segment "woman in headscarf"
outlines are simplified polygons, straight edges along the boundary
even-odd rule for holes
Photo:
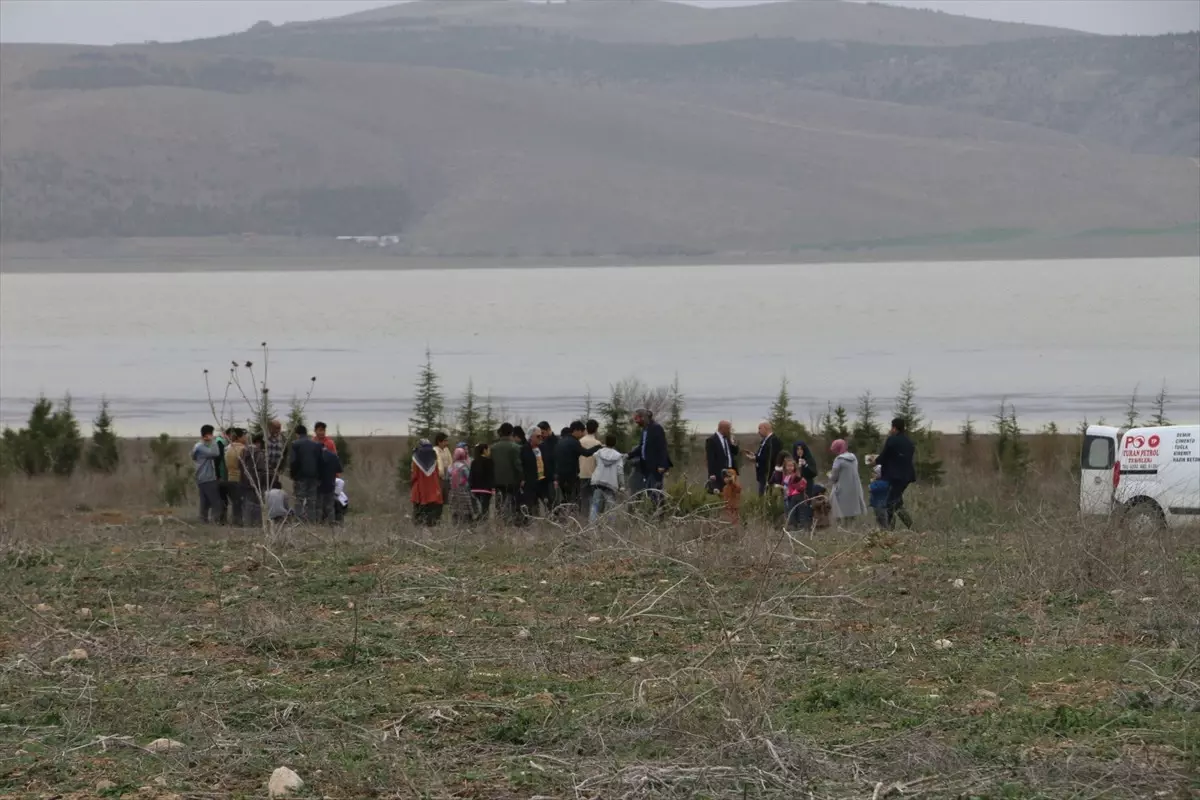
[[[413,519],[416,524],[431,527],[437,523],[441,516],[444,500],[442,489],[442,483],[438,470],[437,454],[431,442],[422,438],[412,456],[410,498],[413,504]]]
[[[470,481],[470,463],[468,452],[465,447],[457,447],[453,453],[453,461],[448,473],[449,495],[449,503],[452,519],[456,525],[468,526],[473,520],[473,508]]]
[[[846,440],[838,439],[831,444],[830,451],[835,457],[830,471],[831,493],[831,508],[833,518],[838,521],[851,520],[866,513],[866,508],[857,457],[850,451]]]

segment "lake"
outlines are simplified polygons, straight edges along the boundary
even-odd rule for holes
[[[102,395],[110,398],[121,434],[191,433],[210,419],[202,370],[210,369],[219,398],[232,360],[261,362],[260,342],[270,342],[272,394],[283,402],[318,377],[309,413],[350,435],[405,432],[414,380],[428,347],[452,405],[469,380],[514,417],[551,420],[557,428],[580,414],[586,392],[601,400],[611,384],[632,375],[649,385],[669,384],[676,375],[688,401],[687,416],[705,429],[722,416],[748,430],[764,414],[786,375],[798,419],[807,422],[833,401],[852,406],[865,389],[882,398],[885,413],[900,382],[911,372],[926,414],[942,429],[955,429],[968,414],[984,423],[1006,396],[1029,429],[1051,421],[1072,429],[1082,418],[1117,420],[1136,386],[1147,406],[1165,379],[1177,422],[1200,419],[1200,259],[1142,259],[801,265],[69,274],[0,274],[0,423],[22,423],[34,396],[71,394],[80,417],[91,418]]]

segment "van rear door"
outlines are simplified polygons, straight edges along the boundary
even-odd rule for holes
[[[1114,492],[1119,473],[1116,459],[1120,429],[1108,426],[1089,426],[1083,440],[1081,456],[1080,511],[1081,515],[1109,515],[1112,511]]]

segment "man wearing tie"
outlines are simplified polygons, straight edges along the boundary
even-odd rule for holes
[[[737,472],[737,458],[736,443],[731,438],[731,422],[722,420],[718,425],[716,432],[706,440],[706,459],[708,475],[708,482],[707,487],[709,491],[719,493],[723,485],[722,477],[726,469],[731,469]]]
[[[754,460],[756,477],[760,496],[765,493],[766,487],[782,451],[782,442],[773,432],[771,424],[767,422],[761,422],[758,427],[758,434],[762,438],[757,452],[746,451],[746,456]]]

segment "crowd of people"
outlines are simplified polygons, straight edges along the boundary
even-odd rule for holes
[[[261,526],[264,511],[270,521],[279,522],[290,520],[330,524],[340,523],[349,507],[335,440],[327,435],[326,423],[316,422],[312,437],[303,424],[294,428],[290,441],[286,441],[280,421],[271,420],[264,432],[249,436],[244,428],[230,427],[218,434],[213,425],[202,425],[200,438],[191,451],[199,497],[200,522],[249,526]],[[282,479],[286,458],[286,473],[292,481],[292,496],[284,490]]]
[[[411,456],[410,499],[416,524],[436,526],[448,506],[453,523],[464,526],[494,517],[509,524],[524,525],[537,516],[585,514],[592,525],[616,504],[621,493],[646,496],[655,512],[663,506],[665,479],[673,467],[664,428],[646,408],[632,414],[639,434],[636,446],[626,453],[617,449],[618,437],[609,432],[602,441],[597,420],[575,421],[556,434],[545,420],[529,431],[509,423],[501,424],[492,443],[452,445],[444,432],[419,441]],[[843,438],[830,444],[830,469],[822,475],[818,458],[805,441],[794,442],[789,450],[767,421],[759,424],[757,449],[740,451],[729,421],[722,421],[705,443],[707,478],[705,490],[722,498],[726,519],[736,525],[740,516],[742,459],[752,463],[758,494],[778,493],[783,499],[786,528],[799,531],[859,519],[871,509],[880,528],[893,529],[898,519],[911,529],[913,521],[904,506],[904,493],[915,480],[915,448],[903,419],[896,418],[880,453],[865,456],[874,476],[864,493],[857,456]],[[280,423],[272,420],[265,431],[248,438],[245,429],[232,427],[219,434],[207,424],[192,451],[202,522],[260,525],[265,511],[269,519],[337,524],[350,507],[336,445],[323,422],[315,423],[312,437],[299,425],[286,442]],[[294,494],[290,498],[281,486],[285,459]]]

